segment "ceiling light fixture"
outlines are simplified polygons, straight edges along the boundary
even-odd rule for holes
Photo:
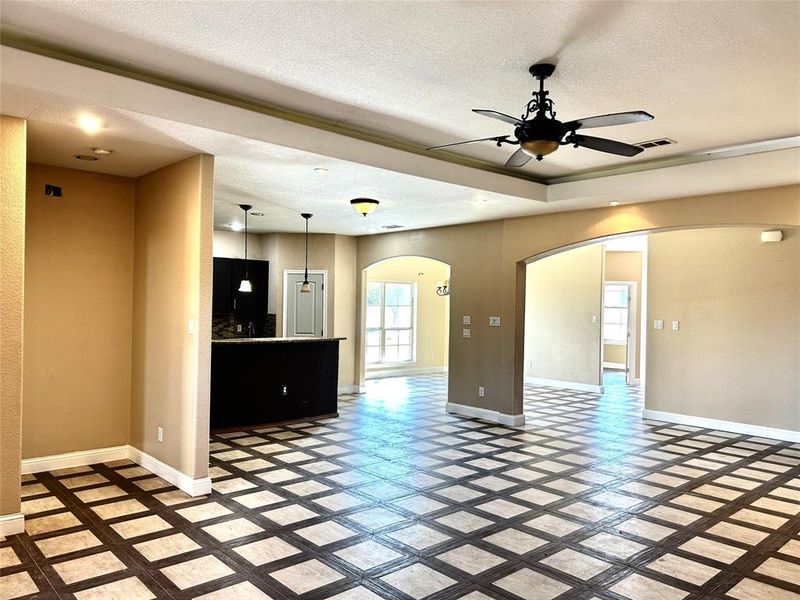
[[[101,156],[107,156],[112,154],[114,150],[103,148],[97,147],[99,148],[93,148],[92,152],[96,155]]]
[[[101,119],[92,115],[85,114],[78,117],[78,124],[84,132],[90,135],[96,133],[103,128],[103,123]]]
[[[304,279],[301,286],[300,291],[302,293],[310,293],[310,284],[308,280],[308,224],[309,220],[313,215],[309,213],[301,213],[301,215],[305,220],[305,258]]]
[[[619,206],[620,204],[620,202],[618,201],[610,201],[608,204],[613,207]]]
[[[249,279],[247,264],[248,250],[248,212],[252,207],[252,205],[241,204],[240,207],[244,212],[244,261],[245,273],[244,278],[241,282],[238,291],[247,293],[252,292],[252,285]]]
[[[315,172],[321,175],[327,175],[329,171],[329,169],[322,167],[317,167],[313,169],[314,171]]]
[[[379,201],[374,199],[364,198],[358,198],[350,200],[351,207],[352,205],[354,209],[365,217],[375,209],[379,205]]]
[[[88,161],[90,162],[99,160],[99,157],[89,154],[78,154],[74,155],[74,159],[75,158],[82,161]]]
[[[229,226],[234,232],[238,232],[242,230],[243,229],[243,225],[241,223],[237,222],[232,222]]]

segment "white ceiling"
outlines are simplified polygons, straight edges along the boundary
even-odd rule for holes
[[[175,2],[4,0],[2,22],[7,31],[27,32],[39,40],[201,86],[264,101],[426,145],[508,133],[505,124],[470,113],[472,107],[491,108],[517,115],[529,98],[533,83],[526,71],[529,64],[548,58],[559,64],[550,85],[559,116],[566,119],[641,108],[657,116],[652,122],[592,131],[630,143],[660,137],[674,138],[678,145],[648,150],[633,161],[800,134],[800,4],[793,2],[498,2],[485,3],[305,1],[289,2]],[[540,163],[530,162],[525,171],[548,178],[632,161],[620,157],[566,147]],[[511,151],[488,145],[463,146],[458,152],[501,165]]]

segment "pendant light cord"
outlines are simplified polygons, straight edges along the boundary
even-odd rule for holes
[[[245,272],[245,279],[249,279],[248,272],[248,264],[247,260],[248,254],[248,210],[245,210],[245,244],[244,260]]]
[[[305,263],[304,278],[304,282],[308,282],[308,218],[305,218],[306,223],[305,224]]]

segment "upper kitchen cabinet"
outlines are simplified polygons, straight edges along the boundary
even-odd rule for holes
[[[267,306],[269,271],[269,261],[247,259],[247,265],[248,276],[252,286],[252,292],[239,292],[238,288],[245,274],[245,261],[241,259],[224,258],[214,257],[212,312],[216,314],[228,314],[233,313],[245,318],[263,318],[267,313]]]

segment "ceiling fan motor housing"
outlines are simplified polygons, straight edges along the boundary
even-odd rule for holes
[[[520,141],[520,146],[525,153],[539,160],[545,155],[552,153],[560,146],[562,138],[566,132],[562,122],[555,119],[546,117],[543,113],[538,113],[534,118],[515,129],[515,137]]]

